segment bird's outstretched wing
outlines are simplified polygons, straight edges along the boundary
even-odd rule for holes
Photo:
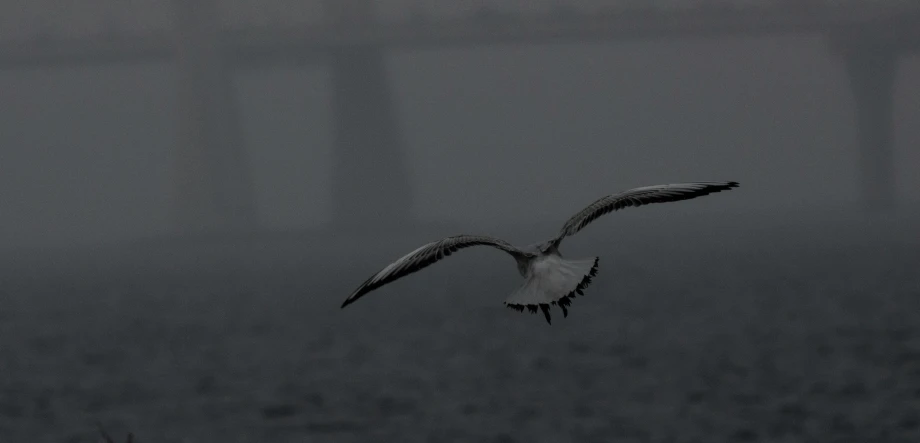
[[[564,237],[573,235],[590,223],[604,214],[630,206],[637,206],[654,203],[670,202],[690,199],[738,187],[738,183],[733,181],[724,182],[696,182],[656,185],[636,188],[603,197],[589,205],[566,221],[554,242],[557,246]]]
[[[363,283],[341,304],[342,309],[367,293],[386,284],[422,269],[450,255],[460,249],[478,245],[491,246],[506,252],[517,258],[528,254],[502,240],[487,236],[465,235],[456,235],[426,244],[400,258],[387,266],[369,278]]]

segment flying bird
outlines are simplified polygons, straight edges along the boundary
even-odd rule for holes
[[[348,296],[340,307],[344,308],[375,289],[429,266],[461,249],[480,245],[489,246],[508,253],[515,259],[519,273],[524,277],[524,282],[505,299],[504,305],[520,312],[527,308],[530,313],[536,313],[539,307],[547,321],[551,325],[550,305],[559,306],[565,318],[573,298],[589,286],[597,272],[599,257],[572,260],[563,258],[559,251],[559,245],[564,238],[575,234],[602,215],[631,206],[686,200],[738,187],[738,183],[733,181],[720,182],[696,182],[656,185],[636,188],[603,197],[595,201],[567,220],[554,238],[522,248],[514,246],[503,240],[489,236],[460,234],[428,243],[401,257],[370,277]]]

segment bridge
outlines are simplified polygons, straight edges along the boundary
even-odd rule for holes
[[[830,49],[845,61],[854,94],[865,202],[872,208],[893,207],[892,98],[899,58],[920,48],[920,1],[859,1],[783,0],[741,5],[729,1],[698,1],[692,8],[620,7],[608,10],[583,11],[563,1],[550,11],[504,12],[496,8],[482,8],[467,16],[437,17],[419,12],[398,21],[380,19],[372,0],[324,0],[320,20],[291,20],[278,17],[270,23],[225,22],[221,0],[175,0],[157,5],[170,8],[172,19],[141,31],[119,31],[118,21],[75,36],[50,30],[0,41],[0,69],[51,68],[63,66],[121,63],[174,62],[179,68],[180,141],[173,157],[172,227],[179,232],[224,230],[249,231],[257,229],[254,191],[244,153],[231,77],[232,69],[277,64],[325,64],[331,68],[335,125],[334,216],[337,224],[370,219],[396,226],[411,222],[412,195],[400,131],[383,63],[383,51],[495,45],[593,42],[597,41],[708,37],[744,37],[773,34],[816,33],[827,36]],[[350,171],[374,171],[359,180],[351,179]],[[395,181],[400,185],[381,190],[375,183]],[[373,204],[362,198],[370,189],[378,197]]]

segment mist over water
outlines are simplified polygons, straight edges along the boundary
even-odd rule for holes
[[[913,52],[903,56],[895,89],[893,130],[895,210],[875,213],[864,208],[853,98],[842,63],[817,34],[772,36],[385,51],[385,59],[413,195],[411,225],[379,227],[372,217],[345,229],[334,225],[334,74],[325,64],[238,69],[232,76],[260,230],[236,235],[173,235],[171,221],[180,100],[173,62],[0,69],[0,442],[93,442],[97,420],[119,441],[130,430],[139,442],[309,442],[916,441],[920,434],[920,237],[915,233],[920,217],[920,128],[920,64]],[[561,245],[565,258],[600,257],[598,277],[570,307],[567,319],[554,307],[551,326],[541,316],[509,310],[501,302],[522,282],[512,259],[490,248],[469,248],[338,309],[345,297],[370,275],[423,243],[459,233],[493,235],[520,246],[550,238],[568,217],[601,196],[635,187],[669,182],[739,180],[739,188],[686,201],[629,208],[603,216]],[[369,168],[348,175],[367,187],[362,201],[372,204],[405,177],[381,176]],[[394,18],[410,6],[385,1],[383,15]],[[290,7],[278,1],[262,9],[233,3],[234,12]],[[453,5],[430,3],[434,13],[462,13]]]
[[[692,203],[745,212],[765,208],[780,210],[860,209],[859,158],[847,79],[819,39],[775,37],[770,39],[644,43],[483,49],[389,55],[387,64],[397,98],[414,195],[417,218],[480,224],[562,220],[599,196],[637,186],[693,180],[739,180],[745,188],[744,197]],[[176,142],[175,75],[170,66],[136,66],[0,72],[3,79],[0,140],[5,145],[1,181],[5,190],[0,244],[9,247],[99,243],[167,232],[172,154]],[[261,224],[266,229],[316,228],[330,222],[332,147],[328,73],[319,68],[264,69],[239,71],[235,80]],[[916,57],[908,57],[901,68],[896,96],[895,165],[898,204],[910,209],[920,205],[920,183],[911,169],[920,162],[917,146],[920,134],[910,122],[919,119]],[[372,186],[365,198],[376,198]]]
[[[919,388],[916,369],[920,248],[903,227],[896,235],[891,226],[805,227],[800,224],[754,230],[726,221],[706,225],[672,221],[599,222],[562,247],[568,258],[600,256],[600,273],[564,319],[555,308],[551,327],[540,316],[505,309],[500,303],[520,281],[512,261],[499,252],[473,248],[371,294],[343,311],[337,306],[362,279],[422,240],[401,238],[366,247],[359,256],[309,254],[331,246],[314,240],[272,255],[262,251],[241,257],[185,255],[175,257],[210,264],[193,275],[170,268],[166,262],[84,281],[40,279],[7,286],[0,311],[0,364],[4,369],[0,432],[7,441],[92,441],[91,419],[103,420],[113,432],[132,431],[150,441],[608,441],[618,439],[642,441],[748,441],[803,438],[908,441],[917,435],[914,412]]]

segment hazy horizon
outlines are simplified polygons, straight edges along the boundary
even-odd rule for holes
[[[387,62],[415,194],[414,215],[420,218],[474,222],[556,219],[602,195],[648,184],[702,180],[740,180],[744,196],[719,203],[737,211],[757,208],[862,207],[853,108],[845,71],[827,51],[821,37],[792,37],[541,46],[391,53]],[[169,200],[170,158],[176,142],[176,94],[174,69],[168,64],[80,67],[45,70],[5,70],[0,73],[0,145],[4,146],[0,184],[0,245],[12,247],[60,243],[90,243],[114,236],[129,238],[166,231]],[[234,76],[261,224],[267,229],[311,228],[328,222],[331,139],[328,74],[324,67],[244,69]],[[920,118],[920,62],[912,55],[902,65],[896,92],[894,133],[897,203],[909,209],[920,202],[920,178],[911,171],[920,161],[920,128],[906,123]]]

